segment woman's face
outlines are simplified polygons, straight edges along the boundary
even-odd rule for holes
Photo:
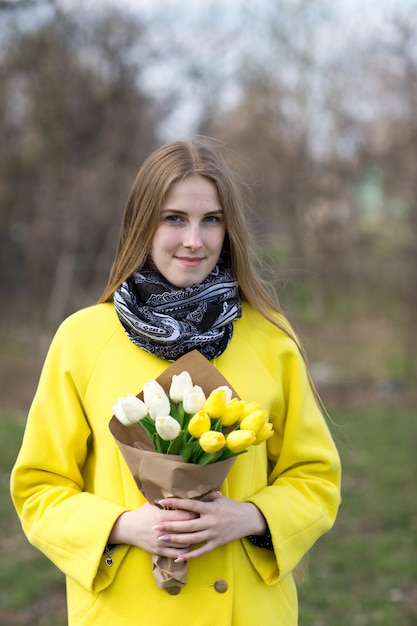
[[[205,279],[215,266],[219,258],[226,232],[222,207],[220,203],[215,185],[203,176],[190,176],[172,186],[162,206],[160,222],[153,239],[151,250],[151,258],[158,271],[174,286],[185,287],[200,283]]]

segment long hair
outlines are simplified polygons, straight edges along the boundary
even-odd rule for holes
[[[104,302],[112,300],[114,292],[132,273],[140,269],[145,263],[149,253],[154,235],[160,222],[160,213],[164,201],[172,186],[188,177],[196,175],[205,177],[215,185],[223,212],[226,230],[225,245],[232,271],[238,283],[241,300],[247,301],[264,316],[292,337],[296,339],[287,320],[256,270],[251,255],[251,244],[248,225],[245,216],[244,203],[240,185],[237,181],[237,176],[229,167],[219,148],[214,141],[206,137],[199,137],[185,141],[174,141],[159,148],[148,157],[140,168],[127,199],[121,225],[116,253],[107,285],[98,302]]]

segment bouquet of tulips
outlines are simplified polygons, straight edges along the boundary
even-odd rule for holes
[[[190,373],[184,370],[179,375],[173,374],[168,395],[156,379],[146,383],[143,390],[143,400],[133,394],[119,399],[113,407],[114,415],[127,427],[139,423],[145,430],[152,442],[156,452],[181,456],[185,462],[203,465],[230,458],[247,450],[250,445],[259,443],[272,436],[272,425],[267,420],[266,412],[253,402],[245,402],[232,396],[232,390],[226,385],[213,389],[207,398],[201,386],[194,385]]]
[[[198,351],[193,351],[172,364],[160,377],[145,384],[141,394],[121,397],[112,408],[114,414],[110,422],[110,428],[140,490],[150,503],[157,504],[159,500],[173,496],[187,498],[201,498],[209,492],[220,489],[237,455],[243,453],[252,445],[257,445],[273,435],[272,425],[267,420],[267,413],[254,403],[241,400],[220,373]],[[153,573],[157,586],[173,592],[186,583],[186,563],[176,563],[171,559],[154,555],[153,560]]]

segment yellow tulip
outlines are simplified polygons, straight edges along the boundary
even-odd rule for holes
[[[216,389],[211,392],[204,405],[203,408],[208,414],[212,418],[216,419],[220,418],[225,408],[226,404],[226,391],[223,389]]]
[[[233,398],[230,402],[227,403],[225,408],[220,418],[222,425],[226,427],[238,422],[243,412],[244,404],[243,400],[238,400],[237,398]]]
[[[231,388],[225,385],[224,386],[220,386],[216,388],[225,390],[226,396],[226,403],[230,402],[231,401],[233,392],[232,392]]]
[[[193,437],[198,438],[204,433],[210,430],[211,422],[210,418],[204,410],[200,410],[192,417],[188,425],[188,431]]]
[[[245,450],[256,441],[256,435],[254,431],[248,430],[237,430],[230,432],[226,439],[226,445],[232,452],[239,453]]]
[[[267,415],[265,410],[257,409],[242,419],[240,423],[240,428],[243,430],[252,430],[257,434],[261,429],[264,425],[266,423]]]
[[[257,445],[268,439],[273,436],[274,432],[273,431],[273,426],[270,422],[266,422],[258,432],[256,435],[255,445]]]
[[[225,439],[224,435],[220,432],[209,430],[201,435],[199,439],[200,445],[204,452],[209,453],[214,453],[220,451],[225,445]]]
[[[244,402],[242,413],[240,417],[240,421],[254,411],[260,409],[260,407],[258,403],[254,402]]]

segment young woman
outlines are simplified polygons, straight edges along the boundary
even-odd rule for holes
[[[116,254],[107,286],[99,304],[73,314],[61,325],[50,347],[31,409],[21,449],[11,476],[12,497],[29,541],[44,553],[66,574],[69,625],[245,626],[293,626],[297,624],[297,597],[292,572],[313,543],[334,524],[340,498],[340,466],[338,454],[317,402],[300,348],[286,319],[267,292],[253,269],[240,192],[222,155],[207,138],[169,143],[152,154],[141,167],[127,201]],[[240,396],[267,409],[275,436],[238,457],[221,490],[203,501],[172,499],[168,511],[145,502],[107,426],[118,397],[139,392],[147,381],[158,377],[174,360],[196,348],[221,372]],[[156,587],[151,570],[152,553],[188,562],[187,583],[176,596]]]

